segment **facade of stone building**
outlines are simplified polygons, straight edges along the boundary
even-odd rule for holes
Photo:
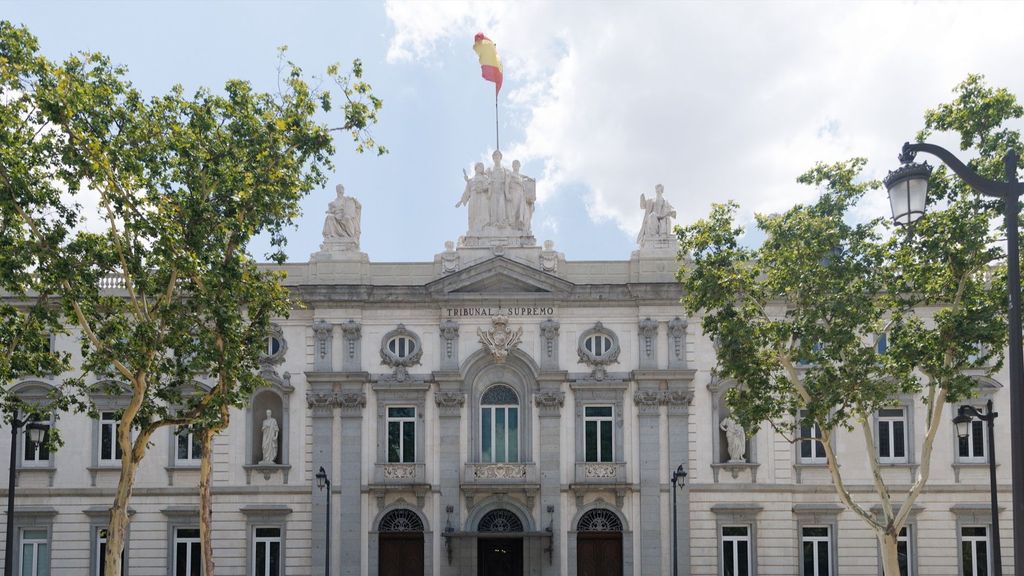
[[[680,575],[880,575],[877,542],[862,521],[840,507],[818,445],[789,442],[766,426],[737,444],[721,423],[729,416],[723,395],[735,383],[714,378],[715,349],[680,307],[676,257],[668,227],[674,212],[661,196],[643,200],[644,224],[635,253],[626,261],[569,261],[550,244],[537,246],[530,230],[532,180],[497,165],[467,182],[468,233],[429,262],[373,263],[358,247],[358,202],[332,202],[321,248],[306,262],[284,264],[288,286],[302,305],[274,324],[262,372],[267,382],[213,445],[217,567],[222,575],[323,574],[329,553],[331,575],[666,575],[677,554]],[[52,419],[68,443],[51,455],[19,438],[17,444],[16,573],[98,575],[106,513],[117,481],[117,452],[109,441],[123,397],[96,398],[101,418],[59,413]],[[947,421],[936,444],[929,488],[914,508],[903,549],[911,575],[987,574],[991,535],[987,466],[991,450],[978,429],[962,444]],[[165,429],[139,471],[126,552],[126,573],[139,576],[196,575],[198,445]],[[897,490],[913,480],[925,417],[919,400],[902,398],[870,423],[882,446],[885,478]],[[846,480],[857,498],[869,500],[873,489],[859,429],[836,438]],[[999,466],[1004,574],[1012,574],[1009,466]],[[1006,407],[1005,372],[992,379],[979,376],[979,404],[989,397]],[[43,394],[56,380],[41,377],[17,383],[21,395]],[[1008,463],[1008,416],[997,419],[998,459]],[[669,476],[680,464],[688,474],[674,499]],[[496,208],[491,192],[511,189],[512,202]],[[78,341],[66,335],[56,345],[74,353]],[[332,484],[329,493],[316,484],[321,468]],[[277,428],[276,442],[265,443],[264,428]],[[12,444],[0,440],[0,457],[6,458]]]

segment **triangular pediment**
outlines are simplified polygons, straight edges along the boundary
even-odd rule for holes
[[[565,280],[526,265],[501,256],[497,256],[434,281],[427,285],[430,292],[437,295],[452,294],[565,294],[572,290],[573,284]]]

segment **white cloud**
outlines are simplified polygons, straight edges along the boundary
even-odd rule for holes
[[[921,127],[923,110],[950,98],[950,90],[970,72],[986,73],[990,82],[1024,96],[1024,77],[1019,74],[1019,26],[1024,16],[1023,4],[869,3],[858,4],[758,3],[438,3],[388,3],[386,12],[394,27],[389,60],[439,60],[454,43],[460,50],[475,31],[484,31],[497,42],[505,65],[507,102],[526,118],[525,140],[509,145],[509,157],[540,161],[544,167],[537,186],[541,202],[570,184],[581,183],[589,190],[588,213],[593,220],[612,219],[624,232],[635,233],[641,221],[637,198],[662,182],[683,223],[705,215],[711,202],[735,199],[748,211],[776,212],[815,195],[817,191],[795,184],[795,178],[818,161],[832,162],[857,155],[869,157],[868,177],[879,177],[895,166],[898,147]],[[880,215],[888,208],[881,191],[863,209]]]

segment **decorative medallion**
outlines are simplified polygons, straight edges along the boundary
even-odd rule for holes
[[[480,342],[492,355],[497,363],[504,363],[509,353],[517,348],[522,338],[522,327],[518,328],[514,331],[508,330],[508,318],[502,314],[492,318],[492,328],[488,331],[478,328],[477,332]]]
[[[478,464],[474,466],[474,479],[481,479],[506,480],[517,480],[527,477],[527,470],[526,466],[522,464],[506,463],[499,463],[497,464]]]

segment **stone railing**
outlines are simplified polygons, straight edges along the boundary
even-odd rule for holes
[[[421,484],[426,482],[425,473],[425,464],[421,463],[376,463],[374,473],[374,482],[378,484]]]
[[[538,483],[538,475],[536,463],[466,463],[464,473],[464,482],[485,484],[502,483],[514,484],[521,483]]]
[[[575,482],[581,484],[621,484],[626,482],[626,472],[625,463],[621,462],[577,462],[575,465]]]

